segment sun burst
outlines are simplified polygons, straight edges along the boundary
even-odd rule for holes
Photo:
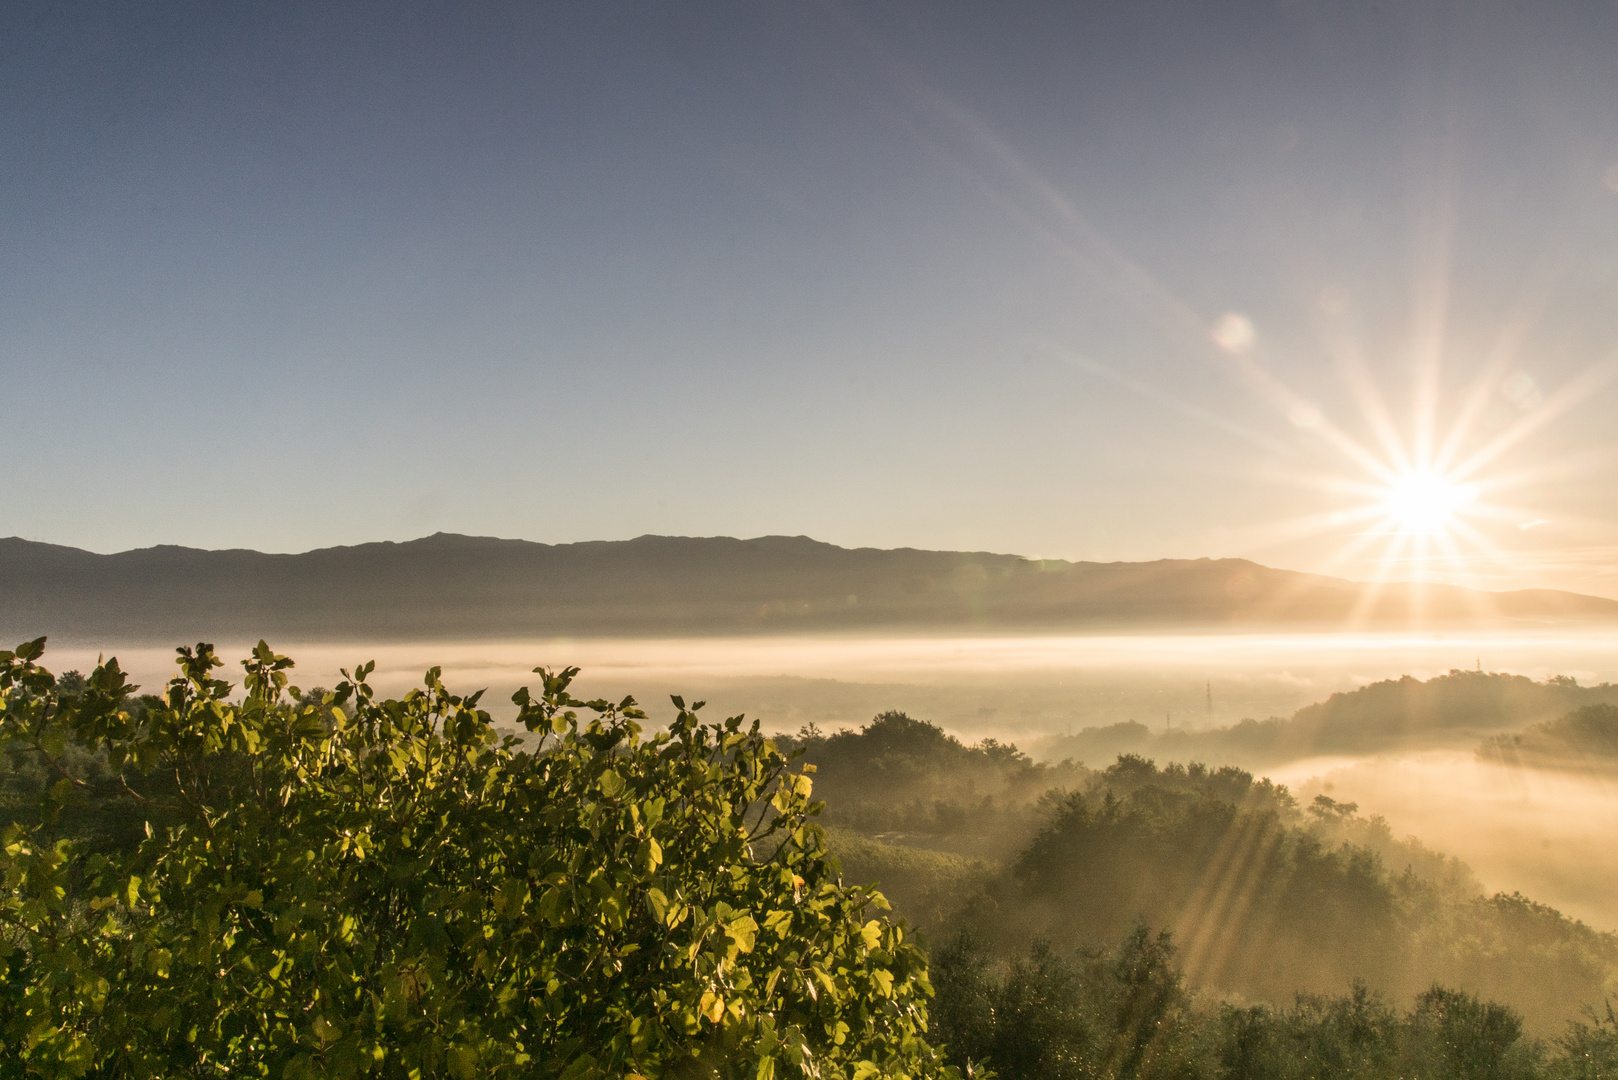
[[[1337,402],[1351,407],[1341,418],[1292,390],[1266,363],[1250,329],[1235,345],[1229,316],[1215,320],[1207,332],[1212,345],[1227,357],[1246,384],[1278,411],[1292,429],[1322,441],[1329,455],[1321,470],[1287,474],[1291,481],[1326,495],[1335,506],[1301,517],[1254,527],[1251,534],[1257,547],[1282,546],[1314,537],[1342,536],[1343,542],[1319,570],[1373,583],[1364,603],[1367,612],[1381,587],[1404,581],[1416,586],[1417,610],[1424,584],[1444,582],[1488,589],[1511,583],[1525,531],[1550,523],[1536,497],[1551,481],[1580,471],[1579,455],[1554,461],[1534,452],[1533,437],[1618,375],[1613,362],[1593,364],[1557,390],[1544,395],[1516,368],[1529,320],[1505,328],[1494,354],[1483,359],[1469,384],[1453,397],[1440,392],[1442,334],[1435,334],[1415,349],[1412,382],[1417,391],[1407,427],[1399,422],[1363,359],[1365,354],[1347,334],[1327,334],[1326,345],[1347,391]],[[1525,497],[1530,505],[1517,504],[1512,496]]]
[[[1599,444],[1549,457],[1533,438],[1618,377],[1618,357],[1590,358],[1555,388],[1539,383],[1557,364],[1535,376],[1532,341],[1550,309],[1556,281],[1549,265],[1526,276],[1518,294],[1496,306],[1494,326],[1469,325],[1464,347],[1450,329],[1457,311],[1452,263],[1455,220],[1447,180],[1435,175],[1425,193],[1429,202],[1410,238],[1415,262],[1402,340],[1369,344],[1352,289],[1321,281],[1311,315],[1317,337],[1307,352],[1325,357],[1342,381],[1331,392],[1299,393],[1280,373],[1302,367],[1280,354],[1265,328],[1245,311],[1210,312],[1178,294],[1150,267],[1108,236],[1044,173],[983,120],[928,88],[917,95],[961,142],[960,166],[999,205],[1089,274],[1102,267],[1119,296],[1156,326],[1174,353],[1207,361],[1275,414],[1276,427],[1253,422],[1247,410],[1222,410],[1124,362],[1109,362],[1063,341],[1044,342],[1053,358],[1230,437],[1263,455],[1252,467],[1252,480],[1311,489],[1314,512],[1286,519],[1218,526],[1218,545],[1251,556],[1304,549],[1312,570],[1376,584],[1448,582],[1482,589],[1520,588],[1533,582],[1524,549],[1550,547],[1549,533],[1610,528],[1610,521],[1574,513],[1558,484],[1609,466],[1618,448]],[[1393,408],[1372,368],[1408,392],[1408,405]],[[1323,448],[1311,466],[1296,464]]]
[[[1319,570],[1372,583],[1349,622],[1368,616],[1383,588],[1405,581],[1414,587],[1411,619],[1420,619],[1426,584],[1453,583],[1486,590],[1512,584],[1526,530],[1551,524],[1537,498],[1553,481],[1577,474],[1587,465],[1580,454],[1554,460],[1534,451],[1533,437],[1618,375],[1618,364],[1596,363],[1550,394],[1520,392],[1526,376],[1513,372],[1523,332],[1503,333],[1506,343],[1475,372],[1471,384],[1454,397],[1440,393],[1438,375],[1442,341],[1434,339],[1415,366],[1416,404],[1405,431],[1352,343],[1337,342],[1336,365],[1348,392],[1339,400],[1352,408],[1340,419],[1287,387],[1249,348],[1233,351],[1217,333],[1225,324],[1217,321],[1208,335],[1216,347],[1232,358],[1245,380],[1297,430],[1323,442],[1329,456],[1320,470],[1288,474],[1292,482],[1326,495],[1335,506],[1301,517],[1254,527],[1255,546],[1276,546],[1335,535],[1343,540]]]
[[[1478,498],[1478,487],[1435,472],[1417,470],[1402,474],[1386,488],[1382,502],[1388,526],[1402,533],[1412,535],[1431,535],[1448,534]]]

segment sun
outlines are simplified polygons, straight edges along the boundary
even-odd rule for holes
[[[1410,471],[1399,475],[1388,485],[1382,495],[1381,506],[1390,527],[1400,533],[1414,535],[1428,535],[1448,533],[1466,509],[1478,499],[1477,485],[1462,482],[1433,471]]]

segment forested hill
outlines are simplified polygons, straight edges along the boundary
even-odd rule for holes
[[[1123,753],[1166,759],[1240,764],[1246,767],[1259,767],[1321,755],[1358,755],[1474,745],[1480,737],[1531,725],[1544,725],[1575,710],[1618,706],[1618,685],[1579,686],[1572,678],[1555,677],[1543,682],[1507,673],[1456,671],[1424,681],[1409,676],[1372,683],[1298,710],[1291,718],[1249,719],[1230,727],[1160,733],[1131,721],[1052,738],[1035,748],[1040,757],[1100,763]],[[1534,730],[1554,739],[1566,726]],[[1549,740],[1529,738],[1529,747],[1549,746]],[[1490,743],[1497,751],[1507,743]]]
[[[988,740],[969,746],[925,720],[890,710],[857,730],[776,735],[776,743],[814,765],[813,794],[827,804],[820,818],[849,881],[879,881],[888,899],[938,946],[934,978],[948,1043],[965,1050],[999,1022],[1020,1028],[1023,1037],[1054,1050],[1084,1024],[1080,967],[1142,926],[1172,930],[1180,968],[1202,992],[1283,1006],[1298,994],[1339,994],[1359,981],[1399,1002],[1442,982],[1506,1002],[1527,1016],[1531,1029],[1548,1035],[1618,992],[1618,935],[1594,929],[1520,895],[1488,894],[1465,865],[1393,832],[1387,821],[1324,795],[1301,807],[1288,789],[1240,768],[1153,762],[1127,755],[1101,768],[1033,762],[1015,746]],[[986,971],[1008,977],[998,1008],[981,999],[949,954],[964,944]],[[1042,954],[1077,966],[1019,1002],[1012,991],[1043,964]],[[1308,1076],[1502,1076],[1482,1069],[1455,1073],[1351,1071],[1327,1066],[1303,1071]],[[1026,1068],[1002,1076],[1108,1076],[1104,1070],[1063,1072]],[[1299,1074],[1254,1070],[1223,1073],[1241,1078]],[[992,1063],[1002,1068],[1013,1048],[1003,1042]],[[963,990],[976,1015],[961,1021]],[[1029,1022],[1029,1010],[1057,1026]]]
[[[405,543],[376,543],[287,554],[164,546],[105,555],[15,538],[0,540],[0,635],[161,641],[244,636],[403,639],[544,635],[737,633],[860,630],[1052,630],[1061,628],[1339,626],[1353,615],[1364,624],[1407,624],[1418,610],[1427,621],[1618,619],[1618,602],[1551,590],[1487,593],[1442,586],[1370,588],[1343,580],[1273,569],[1243,560],[1165,560],[1143,563],[1070,562],[985,553],[841,548],[804,537],[714,538],[657,537],[561,545],[441,534]]]

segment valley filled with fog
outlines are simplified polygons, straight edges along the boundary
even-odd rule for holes
[[[1143,634],[1100,636],[860,636],[608,639],[462,640],[369,643],[272,640],[270,644],[296,659],[298,681],[306,685],[335,683],[340,668],[375,659],[374,686],[391,693],[413,686],[427,666],[439,665],[452,685],[489,687],[489,701],[500,703],[540,665],[579,667],[585,692],[610,696],[632,693],[656,710],[671,692],[706,697],[714,710],[741,711],[779,726],[856,724],[874,709],[913,709],[961,736],[1027,741],[1132,720],[1154,727],[1201,729],[1289,713],[1337,693],[1402,674],[1426,679],[1454,669],[1508,672],[1538,680],[1563,675],[1586,685],[1618,680],[1618,632],[1580,628],[1540,634],[1388,633],[1348,634]],[[98,655],[116,656],[137,681],[158,683],[172,674],[173,648],[112,641],[89,645],[51,643],[51,657],[60,668],[93,666]],[[222,656],[246,655],[252,641],[216,641]]]
[[[1374,718],[1347,716],[1332,730],[1286,722],[1308,707],[1385,680],[1428,680],[1454,672],[1516,675],[1578,693],[1618,680],[1618,635],[1584,631],[1506,634],[1210,634],[1069,636],[620,639],[390,643],[271,643],[297,660],[292,682],[307,689],[340,682],[339,669],[375,659],[371,682],[381,694],[403,694],[434,664],[457,692],[489,688],[484,702],[499,720],[512,712],[509,697],[537,665],[581,667],[576,689],[585,696],[636,696],[656,724],[672,716],[669,693],[705,701],[709,719],[740,713],[760,719],[766,731],[858,729],[879,712],[900,710],[970,743],[986,738],[1015,744],[1037,760],[1071,760],[1102,770],[1125,752],[1168,763],[1232,764],[1287,785],[1303,804],[1321,794],[1386,819],[1391,831],[1466,862],[1486,891],[1520,892],[1601,929],[1618,929],[1618,868],[1609,857],[1610,836],[1618,834],[1618,767],[1557,767],[1479,759],[1482,741],[1552,718],[1559,706],[1525,700],[1484,714],[1461,705],[1441,719],[1375,730]],[[148,692],[172,674],[171,649],[106,647]],[[70,646],[50,651],[57,670],[93,667],[99,653]],[[1247,720],[1272,721],[1276,734],[1265,739],[1228,737]],[[222,656],[245,656],[250,642],[220,643]]]

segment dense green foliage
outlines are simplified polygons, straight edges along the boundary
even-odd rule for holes
[[[900,843],[891,843],[873,839],[845,827],[831,825],[826,828],[827,845],[840,861],[846,880],[879,884],[884,895],[907,919],[920,927],[945,927],[962,907],[983,889],[993,875],[993,865],[986,860]]]
[[[926,958],[899,926],[870,916],[881,895],[842,885],[813,818],[809,779],[741,717],[708,726],[683,704],[668,730],[643,739],[634,702],[578,701],[567,692],[574,671],[541,671],[543,691],[513,698],[530,741],[498,737],[477,697],[450,694],[435,669],[402,700],[377,700],[360,666],[331,693],[305,695],[286,685],[291,661],[262,644],[245,663],[245,698],[234,700],[210,645],[180,650],[181,671],[161,697],[138,698],[113,660],[81,680],[58,679],[37,664],[44,639],[0,655],[0,727],[15,789],[43,787],[43,812],[14,818],[0,853],[0,1076],[562,1076],[862,1077],[935,1074],[942,1067],[925,1040]]]
[[[1034,762],[1014,746],[988,739],[969,747],[931,723],[915,720],[902,712],[891,711],[880,713],[858,731],[844,730],[828,735],[806,728],[796,736],[776,736],[780,745],[804,750],[804,760],[818,768],[817,792],[827,803],[826,821],[869,835],[894,838],[911,845],[976,856],[996,856],[1017,845],[1039,825],[1038,801],[1048,790],[1079,784],[1086,771],[1070,763],[1053,765]]]
[[[1417,994],[1409,1011],[1400,1011],[1359,982],[1340,995],[1298,995],[1283,1007],[1199,1001],[1186,989],[1170,937],[1136,928],[1113,948],[1061,953],[1041,942],[1004,965],[994,965],[970,937],[959,937],[935,955],[933,970],[939,993],[935,1014],[939,1035],[960,1063],[989,1064],[1003,1080],[1075,1080],[1173,1077],[1179,1080],[1520,1080],[1607,1080],[1618,1075],[1618,1022],[1610,1008],[1571,1025],[1551,1044],[1523,1036],[1521,1021],[1510,1009],[1468,993],[1432,986]]]

